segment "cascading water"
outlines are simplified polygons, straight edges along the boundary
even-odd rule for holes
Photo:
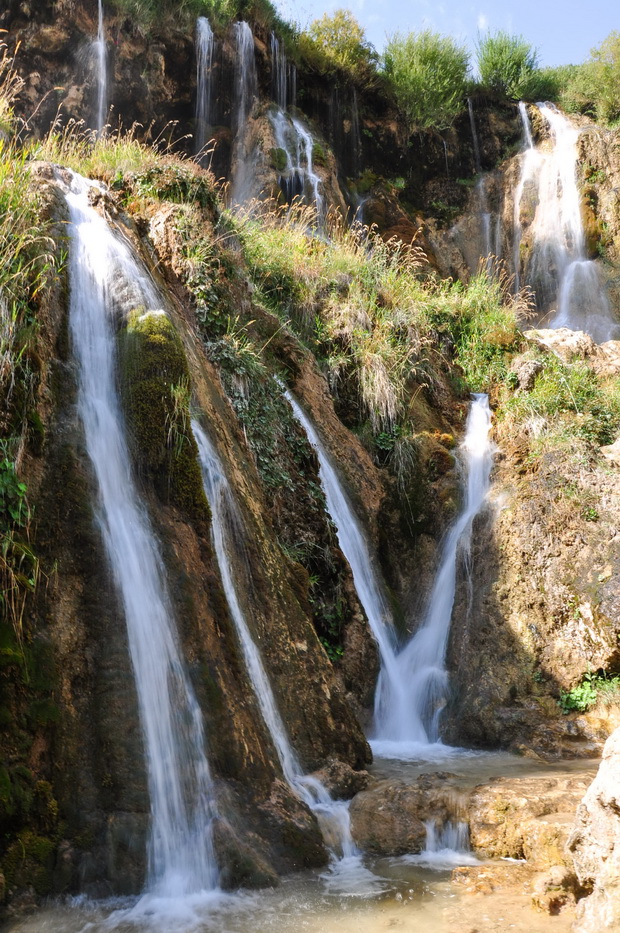
[[[345,493],[336,471],[332,465],[314,426],[299,404],[287,389],[284,393],[296,418],[304,429],[310,443],[316,451],[319,462],[319,474],[325,494],[328,512],[335,524],[339,545],[350,566],[357,594],[366,615],[379,650],[382,670],[390,683],[393,694],[405,699],[404,686],[400,681],[396,662],[395,639],[388,608],[384,598],[371,560],[370,553],[361,528]]]
[[[480,864],[478,860],[471,851],[469,839],[469,824],[464,821],[448,821],[438,828],[435,820],[425,820],[426,840],[424,849],[420,854],[404,856],[402,860],[408,863],[442,871],[457,866]]]
[[[66,195],[70,218],[70,326],[78,368],[78,406],[89,455],[98,486],[97,513],[107,554],[125,615],[145,747],[151,807],[151,829],[148,853],[148,889],[159,896],[174,897],[215,888],[218,874],[211,843],[212,798],[210,774],[204,750],[202,715],[184,668],[165,584],[165,571],[148,515],[140,502],[131,469],[115,375],[115,311],[121,302],[127,309],[145,307],[145,314],[162,314],[160,300],[146,272],[127,247],[89,203],[89,191],[97,186],[74,174]]]
[[[367,892],[369,873],[361,866],[361,856],[351,836],[348,802],[334,801],[320,780],[303,773],[295,752],[291,745],[258,649],[249,629],[239,598],[233,570],[235,560],[243,562],[243,530],[233,497],[220,459],[212,443],[198,422],[194,418],[192,428],[198,447],[205,492],[211,508],[213,544],[224,591],[245,662],[262,715],[273,742],[284,777],[293,791],[316,815],[326,843],[332,855],[332,872],[326,879],[331,888],[347,887],[349,891],[359,885]]]
[[[198,17],[196,25],[197,96],[196,102],[195,151],[199,158],[203,153],[208,137],[211,115],[211,93],[214,40],[214,35],[209,22],[205,17]]]
[[[357,90],[354,86],[352,90],[351,115],[351,127],[352,149],[351,155],[352,173],[352,177],[357,177],[360,173],[361,168],[362,146]]]
[[[525,103],[521,101],[518,106],[523,130],[525,144],[519,181],[515,191],[514,202],[513,235],[513,258],[515,285],[515,292],[518,293],[521,287],[521,247],[522,235],[521,206],[525,187],[535,176],[539,167],[541,156],[534,146],[529,117]]]
[[[272,75],[272,95],[273,99],[281,110],[286,111],[290,106],[294,107],[296,103],[296,69],[293,64],[289,63],[283,46],[272,31],[270,40]]]
[[[313,169],[313,137],[299,120],[278,109],[270,114],[277,149],[285,153],[287,162],[279,174],[279,184],[285,199],[289,204],[298,199],[315,208],[318,226],[323,219],[324,205],[321,189],[321,180]]]
[[[497,254],[493,247],[491,227],[492,220],[487,189],[489,179],[487,175],[482,174],[482,170],[479,141],[475,119],[472,98],[467,99],[474,156],[475,169],[479,177],[475,187],[474,194],[475,205],[474,209],[480,220],[480,241],[481,245],[480,260],[485,262],[487,274],[491,275],[494,270],[494,258]]]
[[[531,257],[525,268],[525,280],[534,290],[538,309],[541,314],[552,314],[549,326],[583,330],[600,342],[620,335],[620,325],[614,320],[597,264],[587,258],[579,189],[577,185],[577,145],[579,130],[551,104],[539,104],[538,109],[549,127],[552,139],[550,150],[539,152],[532,148],[532,139],[524,107],[521,112],[529,147],[525,154],[522,175],[515,196],[515,267],[519,284],[520,256],[522,239],[521,204],[525,184],[535,178],[537,182],[537,205],[529,233],[531,239]]]
[[[493,450],[489,435],[491,424],[491,413],[486,395],[475,395],[470,409],[465,437],[461,446],[465,461],[466,479],[464,508],[448,532],[423,623],[396,659],[398,691],[395,695],[393,685],[394,679],[381,670],[375,701],[375,739],[372,749],[378,754],[385,754],[391,757],[410,757],[420,749],[439,742],[439,717],[445,704],[448,676],[445,667],[445,658],[456,587],[456,575],[459,552],[468,552],[473,521],[484,503],[489,487]]]
[[[477,174],[480,174],[482,171],[479,142],[478,137],[474,114],[473,103],[472,99],[468,97],[467,101],[470,124],[472,134],[475,168]]]
[[[252,194],[253,169],[252,158],[247,137],[248,121],[258,94],[258,86],[253,32],[247,22],[242,21],[234,24],[234,31],[236,51],[235,70],[235,97],[233,127],[235,134],[233,149],[233,178],[231,194],[232,204],[244,204]]]
[[[329,512],[336,526],[339,544],[350,566],[357,593],[378,646],[381,660],[381,668],[375,699],[375,737],[371,742],[374,752],[380,756],[402,758],[434,756],[437,752],[439,716],[445,702],[447,675],[444,664],[455,592],[458,552],[468,548],[472,522],[482,506],[488,491],[493,449],[489,437],[491,418],[487,395],[474,396],[462,446],[467,466],[467,481],[464,509],[447,536],[424,623],[401,652],[397,653],[393,631],[364,537],[337,475],[321,443],[315,428],[294,398],[286,390],[285,395],[318,455],[321,479]]]
[[[96,128],[98,135],[102,134],[104,130],[107,113],[107,60],[102,0],[98,0],[98,31],[97,38],[93,45],[96,64],[97,78],[97,107]]]

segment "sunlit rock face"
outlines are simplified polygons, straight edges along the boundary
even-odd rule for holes
[[[574,929],[578,933],[595,933],[620,929],[620,728],[612,734],[605,744],[602,761],[597,775],[584,797],[577,811],[577,818],[569,844],[579,882],[592,892],[579,903],[577,919]]]

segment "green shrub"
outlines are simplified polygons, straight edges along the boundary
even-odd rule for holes
[[[390,38],[384,54],[384,69],[393,89],[399,107],[408,122],[410,129],[433,127],[439,129],[448,127],[462,108],[466,89],[466,81],[469,68],[469,57],[465,48],[455,43],[452,39],[427,30],[422,32],[405,35],[397,33]]]
[[[348,72],[357,79],[368,80],[375,71],[377,56],[373,47],[367,42],[363,29],[350,11],[345,9],[338,9],[333,14],[327,13],[312,22],[305,33],[299,37],[300,52],[309,64],[321,72],[326,73],[336,70]]]
[[[605,673],[595,673],[587,672],[580,683],[568,691],[561,691],[558,701],[562,712],[566,715],[572,712],[585,712],[599,702],[608,703],[617,703],[620,698],[620,675],[614,675],[610,676]]]
[[[520,35],[511,35],[503,30],[480,38],[476,45],[477,61],[481,82],[484,87],[497,93],[516,99],[537,97],[535,80],[538,59],[536,50]]]
[[[584,98],[592,101],[596,118],[602,121],[611,122],[620,119],[620,32],[614,31],[603,41],[600,47],[593,49],[589,60],[578,72],[577,91],[581,90]]]

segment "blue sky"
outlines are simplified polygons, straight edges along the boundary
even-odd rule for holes
[[[350,9],[363,27],[370,42],[381,52],[387,35],[399,30],[405,32],[428,28],[452,36],[472,49],[479,31],[501,29],[522,35],[538,50],[541,66],[583,62],[588,57],[591,49],[596,46],[613,30],[620,30],[620,8],[615,0],[541,0],[507,0],[499,3],[486,0],[386,0],[275,0],[276,5],[285,18],[297,22],[303,27],[324,13],[342,7]]]

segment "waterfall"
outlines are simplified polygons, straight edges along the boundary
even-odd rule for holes
[[[359,880],[367,874],[361,865],[361,858],[351,836],[348,802],[333,800],[324,785],[316,778],[305,774],[291,745],[257,646],[251,634],[239,598],[233,568],[236,561],[244,562],[243,533],[242,525],[222,463],[212,443],[198,422],[194,418],[192,428],[198,446],[204,487],[211,508],[213,545],[225,594],[245,663],[264,721],[272,739],[284,777],[295,794],[315,813],[324,838],[332,857],[332,870],[344,881]],[[330,875],[330,886],[335,883]]]
[[[472,136],[474,155],[475,169],[477,174],[480,174],[482,171],[479,142],[477,132],[474,115],[473,104],[472,99],[468,97],[467,100],[469,117]]]
[[[335,524],[339,545],[349,564],[358,596],[379,649],[382,671],[393,686],[394,693],[399,694],[401,688],[396,664],[395,638],[390,618],[390,614],[374,569],[365,537],[336,472],[321,442],[313,424],[289,391],[284,392],[296,418],[304,429],[310,443],[316,451],[319,462],[319,474],[325,495],[328,513]]]
[[[399,757],[406,757],[408,747],[425,746],[439,742],[439,718],[446,701],[448,675],[444,665],[456,587],[456,575],[459,553],[469,553],[472,523],[484,503],[489,487],[493,448],[489,438],[491,415],[487,395],[475,395],[469,411],[465,437],[461,445],[465,473],[464,506],[447,534],[423,623],[396,659],[400,689],[399,694],[394,696],[392,681],[381,671],[378,684],[375,710],[377,739],[372,748],[380,754],[400,749]]]
[[[286,111],[289,105],[289,83],[295,83],[289,81],[289,75],[295,70],[293,66],[289,64],[283,47],[274,33],[272,31],[270,41],[272,73],[272,95],[273,99],[281,110]],[[294,105],[294,99],[290,102]]]
[[[98,489],[97,515],[107,554],[125,616],[144,741],[151,806],[151,830],[148,851],[148,889],[169,898],[215,887],[217,872],[211,844],[212,795],[209,769],[205,754],[201,712],[184,668],[165,583],[165,569],[147,513],[141,503],[131,471],[124,424],[116,382],[115,359],[115,312],[121,302],[128,308],[145,307],[145,314],[161,314],[161,301],[144,269],[103,218],[89,205],[89,191],[97,186],[74,174],[66,195],[70,219],[70,327],[78,369],[78,409]]]
[[[277,149],[285,153],[286,161],[279,174],[279,184],[285,199],[289,204],[298,199],[315,208],[319,227],[324,215],[324,203],[321,191],[321,180],[313,169],[313,150],[314,142],[311,134],[299,120],[278,109],[269,115],[274,133],[274,139]]]
[[[521,286],[521,244],[522,238],[521,205],[524,190],[526,185],[535,175],[538,169],[540,161],[540,155],[534,146],[529,117],[525,103],[522,100],[519,104],[519,112],[523,129],[524,141],[524,151],[519,180],[514,197],[513,236],[513,259],[515,286],[515,293],[519,293]]]
[[[475,187],[474,192],[476,207],[476,211],[480,219],[481,237],[481,249],[480,260],[485,262],[487,274],[491,275],[494,267],[493,247],[492,243],[491,224],[492,219],[487,192],[488,176],[482,174],[478,180]]]
[[[96,128],[98,136],[103,134],[107,113],[107,62],[102,0],[98,0],[98,29],[97,38],[93,45],[96,64],[97,78],[97,107]]]
[[[211,95],[214,37],[209,21],[204,17],[198,17],[196,25],[197,94],[196,102],[195,151],[198,156],[204,155],[203,151],[208,139],[208,133],[211,117]]]
[[[250,150],[248,135],[248,121],[258,94],[258,86],[255,56],[254,38],[250,27],[247,22],[242,21],[234,24],[234,31],[236,51],[235,68],[235,85],[233,123],[234,137],[232,160],[232,173],[231,202],[234,206],[246,203],[252,197],[254,176],[253,154]]]
[[[407,863],[442,871],[459,866],[480,864],[478,860],[472,853],[469,838],[469,824],[464,821],[448,821],[438,828],[436,821],[432,819],[425,821],[426,839],[424,851],[416,855],[405,855],[402,860]]]
[[[583,330],[600,342],[620,335],[620,326],[614,319],[596,263],[587,259],[581,208],[581,198],[577,183],[577,143],[580,130],[551,104],[538,104],[538,110],[551,130],[551,148],[541,152],[532,148],[533,144],[524,107],[521,111],[528,147],[525,154],[521,178],[515,196],[515,270],[519,271],[522,236],[521,221],[521,203],[524,187],[530,179],[537,187],[537,205],[529,233],[531,239],[531,258],[525,269],[526,282],[534,289],[539,312],[551,316],[549,326]]]
[[[256,69],[254,39],[251,29],[247,22],[242,21],[234,24],[234,29],[236,49],[235,76],[235,106],[236,110],[235,129],[237,134],[243,132],[258,93],[257,74]]]
[[[433,756],[437,753],[439,717],[445,703],[448,676],[445,667],[445,658],[456,586],[456,571],[459,551],[468,552],[473,520],[481,509],[488,491],[493,448],[489,438],[491,415],[487,395],[475,395],[469,412],[465,437],[461,445],[466,471],[465,500],[463,510],[448,533],[423,624],[402,650],[398,654],[386,605],[374,571],[365,539],[337,475],[310,420],[288,391],[284,394],[317,453],[320,468],[319,473],[325,494],[328,511],[336,527],[339,544],[350,566],[358,597],[363,607],[380,652],[381,666],[375,699],[375,738],[370,742],[376,755],[399,758]]]
[[[359,176],[361,169],[362,143],[361,136],[357,91],[354,86],[352,90],[351,115],[351,125],[352,151],[351,155],[352,173],[354,177]]]

